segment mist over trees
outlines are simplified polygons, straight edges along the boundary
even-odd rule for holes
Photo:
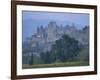
[[[51,50],[50,51],[42,52],[41,52],[39,56],[35,55],[32,54],[30,58],[30,62],[29,63],[30,65],[35,64],[48,64],[58,62],[62,62],[77,61],[88,61],[89,59],[89,53],[88,55],[89,51],[88,48],[84,48],[80,45],[78,41],[73,38],[72,38],[67,35],[63,35],[60,39],[55,41],[55,43],[51,46]]]
[[[23,42],[23,47],[22,45],[23,50],[22,51],[23,55],[22,59],[23,65],[25,64],[29,65],[44,64],[49,64],[60,63],[64,63],[69,62],[67,63],[76,62],[80,62],[89,63],[89,26],[85,26],[84,28],[80,30],[76,29],[74,25],[68,26],[70,25],[64,26],[66,27],[60,26],[59,26],[55,23],[57,22],[50,22],[47,27],[44,28],[43,26],[38,27],[37,29],[37,33],[35,34],[25,42]],[[78,64],[81,65],[83,64]]]
[[[71,38],[67,35],[63,35],[61,39],[55,41],[55,44],[52,45],[52,47],[51,51],[47,51],[47,52],[41,54],[41,58],[45,61],[47,61],[44,63],[49,63],[59,61],[61,62],[72,61],[76,60],[77,55],[79,55],[79,52],[81,49],[79,44],[78,41],[73,38]]]

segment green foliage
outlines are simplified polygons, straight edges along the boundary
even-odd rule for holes
[[[51,52],[48,51],[44,53],[43,51],[40,55],[40,56],[44,64],[45,63],[46,64],[51,63],[55,61],[55,57]]]
[[[74,61],[75,60],[74,56],[75,58],[78,54],[80,50],[80,48],[78,44],[78,41],[73,38],[72,38],[67,35],[63,35],[61,39],[55,41],[55,44],[52,45],[51,51],[44,52],[40,54],[41,58],[43,61],[43,62],[47,64],[47,63],[58,62],[59,60],[59,62]]]
[[[49,51],[44,52],[40,53],[40,55],[39,56],[35,55],[32,55],[30,58],[30,63],[29,61],[30,65],[34,65],[33,64],[35,65],[44,64],[53,64],[53,65],[57,63],[74,62],[81,61],[85,63],[84,61],[86,61],[87,64],[89,61],[89,49],[88,48],[84,48],[80,47],[79,42],[73,38],[72,38],[67,35],[63,35],[60,39],[55,41],[55,43],[51,46],[51,50]],[[67,64],[68,66],[68,63]]]
[[[30,63],[30,65],[37,64],[42,64],[44,62],[42,61],[40,56],[35,54],[32,54],[30,57],[29,65]]]
[[[33,63],[33,53],[30,58],[29,63],[31,66]]]
[[[33,64],[42,64],[43,63],[40,56],[35,54],[34,53],[33,60]]]
[[[80,48],[78,44],[78,41],[73,38],[72,38],[67,35],[63,35],[61,39],[57,40],[56,41],[54,45],[52,47],[53,51],[56,55],[57,59],[60,59],[62,62],[74,60],[74,56],[75,58],[78,54],[80,50]]]
[[[82,61],[88,61],[89,63],[89,48],[83,48],[85,49],[81,49],[80,54],[78,56],[79,60]]]

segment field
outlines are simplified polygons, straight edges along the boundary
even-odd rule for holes
[[[39,64],[31,65],[25,64],[21,67],[23,67],[23,69],[36,68],[43,68],[56,67],[67,67],[71,66],[69,67],[74,66],[85,66],[89,65],[89,63],[85,61],[84,62],[82,61],[76,61],[78,62],[74,61],[76,62],[65,62],[61,63],[63,62],[59,62],[48,64]]]

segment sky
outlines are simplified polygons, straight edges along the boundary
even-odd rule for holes
[[[66,25],[71,25],[73,23],[77,25],[76,27],[80,29],[84,27],[85,25],[89,25],[89,14],[84,13],[86,14],[78,13],[71,13],[65,12],[67,13],[63,12],[48,12],[40,11],[42,12],[37,11],[39,12],[35,11],[22,11],[22,24],[23,30],[22,28],[23,32],[22,30],[23,38],[23,40],[27,38],[28,36],[29,38],[32,34],[36,33],[36,31],[37,27],[43,25],[45,28],[47,26],[50,21],[54,21],[59,25],[63,24],[61,25],[65,26]]]

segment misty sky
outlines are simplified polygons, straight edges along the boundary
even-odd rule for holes
[[[71,25],[73,22],[75,24],[77,28],[81,29],[82,28],[86,25],[89,25],[89,14],[85,14],[73,13],[65,13],[61,12],[63,13],[59,12],[45,12],[41,11],[43,12],[28,11],[22,11],[22,20],[23,34],[23,39],[26,39],[24,38],[29,37],[36,32],[37,25],[38,26],[44,25],[42,26],[46,27],[50,21],[56,21],[57,24],[60,25],[62,24],[64,26],[68,24],[69,25]]]

